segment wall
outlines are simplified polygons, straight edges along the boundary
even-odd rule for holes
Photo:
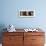
[[[38,27],[42,28],[46,33],[46,7],[45,3],[46,5],[46,0],[0,0],[0,28],[1,26],[0,30],[0,32],[3,26],[3,28],[9,26],[7,25],[12,24],[16,27],[14,28],[27,28],[31,27],[29,28],[34,27]],[[35,9],[36,16],[32,18],[30,17],[31,18],[26,17],[28,18],[21,18],[18,13],[20,9],[21,11],[22,8],[27,9],[32,9],[30,10]]]
[[[1,0],[1,9],[0,22],[0,26],[2,24],[6,26],[10,24],[12,24],[17,28],[28,28],[31,27],[29,28],[34,27],[41,27],[45,29],[46,27],[46,5],[45,7],[46,1],[44,0]],[[21,8],[26,9],[28,9],[26,8],[33,10],[31,9],[35,9],[36,16],[32,18],[31,17],[29,18],[21,18],[18,14],[19,10],[23,9]]]

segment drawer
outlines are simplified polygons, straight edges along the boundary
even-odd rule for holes
[[[12,44],[8,43],[10,44],[2,44],[2,46],[23,46],[23,43],[19,43],[15,44],[17,43]]]
[[[4,32],[3,35],[6,36],[23,36],[23,32]]]
[[[44,36],[32,36],[32,43],[35,44],[43,44],[44,42]]]
[[[44,39],[44,36],[32,36],[32,39],[40,39],[40,40]]]
[[[32,40],[32,36],[24,36],[24,40]]]
[[[44,46],[44,44],[30,44],[33,46]]]
[[[19,42],[23,41],[23,36],[4,36],[3,39],[3,43],[7,43],[5,44],[12,43]]]
[[[2,46],[16,46],[13,44],[2,44]]]
[[[42,36],[40,35],[44,36],[46,34],[43,32],[24,32],[24,36],[32,36],[30,35],[35,36]]]

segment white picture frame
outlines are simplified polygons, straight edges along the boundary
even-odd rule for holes
[[[22,17],[35,17],[35,10],[19,10],[19,16]]]

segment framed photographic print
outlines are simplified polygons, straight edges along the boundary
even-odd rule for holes
[[[35,15],[35,11],[31,10],[33,11],[28,11],[24,10],[26,11],[20,11],[19,14],[20,12],[20,17],[34,17]]]
[[[20,11],[20,16],[27,16],[27,11]]]

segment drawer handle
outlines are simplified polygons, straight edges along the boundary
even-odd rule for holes
[[[33,39],[31,40],[35,40],[37,39]]]
[[[13,38],[8,38],[11,40],[13,40]]]
[[[13,40],[11,38],[8,39]]]

